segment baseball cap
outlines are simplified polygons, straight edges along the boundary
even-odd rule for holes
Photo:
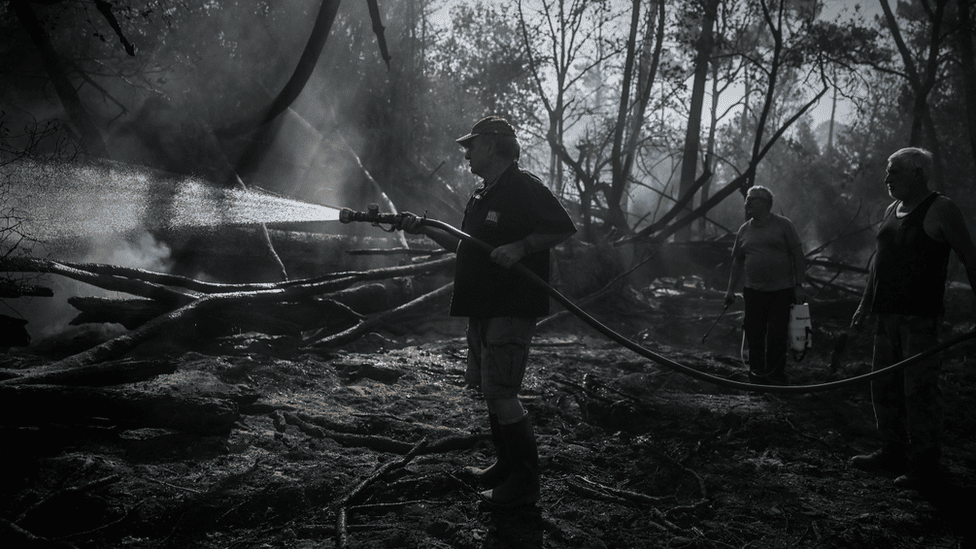
[[[457,139],[456,142],[462,145],[466,145],[472,139],[479,135],[494,134],[501,135],[516,136],[515,130],[509,122],[503,118],[495,116],[488,116],[478,121],[473,127],[470,133]]]

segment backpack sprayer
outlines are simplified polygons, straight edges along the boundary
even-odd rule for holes
[[[800,304],[791,304],[790,311],[789,327],[788,327],[790,346],[794,360],[801,361],[812,345],[812,326],[810,310],[808,302]]]
[[[520,263],[516,263],[511,269],[516,271],[544,290],[555,300],[576,316],[602,334],[626,348],[659,364],[694,378],[714,384],[740,390],[789,394],[821,392],[861,383],[882,377],[916,363],[955,345],[976,337],[976,330],[962,334],[897,363],[872,372],[841,380],[805,386],[793,386],[761,385],[727,379],[702,372],[657,354],[616,332],[587,313],[537,275]],[[377,204],[369,204],[366,212],[340,208],[340,222],[347,224],[353,222],[367,222],[387,232],[401,229],[405,214],[381,213]],[[446,223],[425,216],[419,218],[421,225],[437,228],[478,247],[489,254],[494,247]],[[390,228],[384,228],[379,224],[389,224]],[[807,328],[803,323],[804,333]]]

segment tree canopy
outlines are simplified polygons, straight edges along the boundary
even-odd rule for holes
[[[291,0],[287,2],[226,0],[10,1],[1,10],[0,146],[5,163],[18,156],[103,158],[207,177],[219,185],[254,184],[298,199],[360,207],[379,186],[395,206],[456,220],[473,181],[453,140],[485,114],[509,117],[520,131],[524,165],[543,176],[585,226],[584,238],[596,242],[720,237],[741,223],[741,206],[734,195],[757,183],[773,189],[781,212],[795,220],[812,248],[833,238],[840,228],[871,226],[888,199],[881,183],[887,155],[905,145],[923,146],[937,154],[935,186],[974,211],[974,105],[972,5],[964,0],[866,1],[832,13],[820,0],[700,0],[673,5],[665,1],[529,0],[507,3],[424,0]],[[832,253],[859,253],[866,244],[863,229],[830,244]]]

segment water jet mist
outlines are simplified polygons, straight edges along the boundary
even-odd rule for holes
[[[170,229],[332,221],[338,221],[339,209],[286,198],[263,192],[221,187],[200,178],[164,176],[150,170],[118,164],[90,165],[28,162],[6,165],[2,170],[9,187],[9,195],[20,204],[25,232],[40,241],[73,238],[88,238],[106,234],[124,234],[142,230]]]

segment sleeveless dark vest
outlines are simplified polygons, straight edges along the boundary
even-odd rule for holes
[[[902,314],[929,317],[935,317],[944,313],[944,297],[950,248],[948,243],[935,241],[924,232],[923,223],[926,214],[939,193],[933,193],[907,215],[899,219],[895,214],[896,206],[883,222],[877,236],[877,251],[872,311],[876,313]]]

